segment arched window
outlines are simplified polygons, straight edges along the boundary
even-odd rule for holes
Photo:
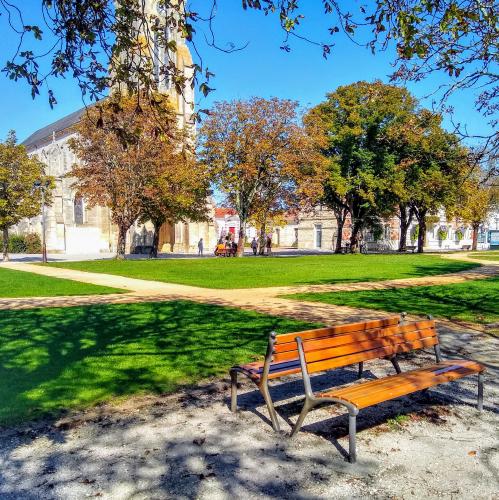
[[[76,196],[74,200],[74,221],[76,225],[83,225],[84,223],[84,205],[83,198],[80,196]]]

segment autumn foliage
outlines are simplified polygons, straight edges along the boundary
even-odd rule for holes
[[[177,116],[167,97],[159,94],[139,100],[136,95],[124,95],[117,93],[101,103],[90,108],[75,128],[77,135],[71,141],[71,147],[81,162],[68,174],[75,179],[73,186],[91,205],[104,205],[111,209],[112,220],[118,227],[117,256],[124,257],[126,234],[132,224],[145,213],[159,225],[162,220],[175,220],[175,212],[182,213],[191,204],[199,204],[198,194],[204,195],[205,180],[196,175],[191,143],[187,133],[179,127]]]
[[[313,205],[322,195],[322,186],[324,159],[318,152],[317,137],[306,132],[299,122],[296,102],[277,98],[267,99],[256,97],[246,101],[240,100],[216,103],[201,128],[201,144],[200,159],[212,176],[219,190],[225,194],[227,204],[236,210],[241,221],[238,244],[238,256],[243,254],[246,224],[250,220],[259,220],[261,224],[268,218],[274,217],[304,205]]]

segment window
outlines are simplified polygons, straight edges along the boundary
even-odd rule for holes
[[[80,196],[76,196],[74,200],[74,223],[77,225],[83,225],[84,223],[84,205],[83,198]]]

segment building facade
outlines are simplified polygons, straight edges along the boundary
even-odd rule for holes
[[[23,143],[29,154],[36,156],[46,165],[45,173],[55,178],[55,188],[51,205],[47,207],[45,217],[47,250],[52,253],[85,254],[116,251],[117,229],[112,223],[110,209],[101,206],[89,207],[85,201],[72,187],[73,180],[67,176],[73,165],[80,162],[69,147],[69,141],[73,134],[72,128],[87,109],[83,108],[31,134]],[[165,54],[163,49],[153,49],[154,71],[159,74],[159,67],[173,58],[178,69],[183,72],[187,82],[181,94],[166,79],[158,80],[158,90],[168,95],[176,109],[180,125],[185,126],[192,123],[191,117],[193,112],[194,94],[189,82],[192,75],[192,58],[183,38],[174,33],[170,36],[176,41],[177,51],[173,54]],[[207,243],[214,245],[216,236],[213,223],[180,223],[162,227],[160,237],[160,251],[189,251],[197,247],[197,243],[202,236]],[[152,242],[152,225],[135,225],[129,230],[127,238],[127,250],[131,252],[138,242]],[[42,233],[41,216],[20,222],[12,231],[19,234],[31,232]],[[166,15],[156,0],[146,0],[145,5],[146,12],[157,16]],[[213,208],[208,202],[208,212]]]

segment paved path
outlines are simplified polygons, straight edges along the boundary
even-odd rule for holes
[[[48,276],[68,279],[129,290],[126,294],[61,297],[10,298],[0,299],[0,309],[25,309],[35,307],[58,307],[81,305],[119,303],[131,303],[181,299],[226,306],[231,306],[261,312],[328,324],[375,318],[386,316],[386,312],[287,299],[279,296],[300,292],[351,291],[457,283],[484,278],[499,274],[499,265],[486,260],[486,265],[469,271],[437,276],[347,284],[296,286],[249,289],[210,289],[177,284],[143,280],[111,275],[21,263],[2,263],[1,267],[31,272]],[[439,328],[444,346],[452,346],[449,352],[467,354],[494,367],[499,367],[499,339],[486,335],[468,326],[447,321],[439,321]],[[449,254],[449,258],[462,258],[462,254]],[[476,339],[480,338],[481,342],[470,342]]]
[[[42,266],[16,262],[0,264],[4,268],[30,272],[47,276],[66,279],[127,290],[127,294],[96,295],[90,296],[9,298],[0,299],[0,309],[9,309],[51,306],[68,306],[107,303],[125,303],[158,300],[182,299],[241,307],[282,314],[290,308],[307,312],[312,308],[320,310],[323,306],[306,302],[291,301],[277,298],[283,295],[306,292],[355,291],[457,283],[490,277],[499,273],[497,263],[489,263],[479,268],[452,274],[371,282],[275,287],[244,289],[211,289],[178,284],[137,279],[107,274],[86,272],[76,270]]]

